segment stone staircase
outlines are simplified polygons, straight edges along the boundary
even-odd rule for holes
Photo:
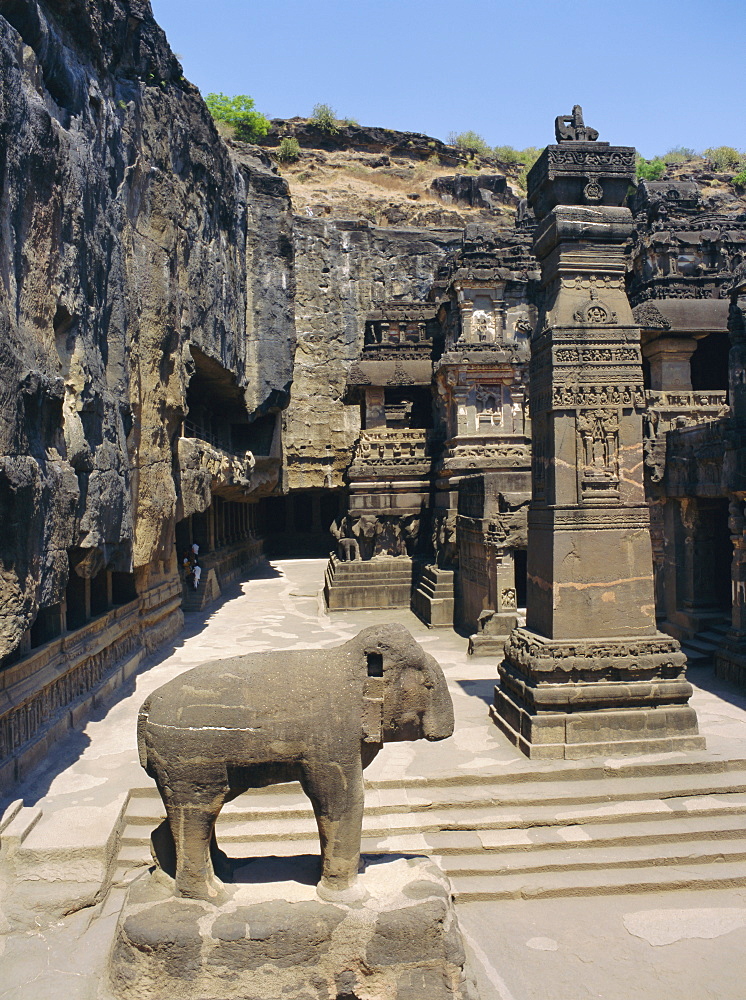
[[[207,584],[207,574],[203,572],[198,587],[194,588],[191,579],[185,580],[183,584],[183,593],[182,610],[185,612],[190,612],[202,610]]]
[[[200,611],[222,594],[215,568],[204,564],[198,587],[195,589],[190,579],[183,580],[183,590],[182,611],[187,612]]]
[[[730,619],[718,614],[713,617],[707,628],[702,630],[690,639],[681,639],[681,650],[686,654],[689,667],[710,666],[714,665],[714,655],[718,647],[722,644],[731,625]]]
[[[332,553],[325,571],[324,584],[324,597],[329,611],[359,609],[409,608],[415,576],[415,562],[408,556],[380,556],[367,560],[342,561]]]
[[[717,760],[689,753],[686,760],[615,761],[613,766],[585,762],[557,771],[520,768],[499,776],[454,775],[445,779],[380,780],[368,784],[363,834],[363,853],[425,853],[433,857],[451,878],[458,902],[538,897],[573,896],[746,885],[746,760]],[[224,808],[217,826],[218,843],[230,857],[290,856],[319,853],[311,805],[294,784],[247,792]],[[128,882],[150,862],[149,834],[164,815],[155,789],[134,789],[127,807],[113,881]]]

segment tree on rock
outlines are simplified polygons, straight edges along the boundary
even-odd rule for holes
[[[236,137],[247,142],[253,142],[267,134],[271,124],[266,117],[254,109],[255,103],[253,99],[246,95],[237,95],[230,97],[222,93],[211,93],[206,96],[205,101],[214,120],[225,123],[233,128]]]

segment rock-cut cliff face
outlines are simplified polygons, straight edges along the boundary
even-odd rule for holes
[[[93,578],[103,567],[124,573],[172,559],[174,521],[180,489],[175,443],[186,406],[186,387],[194,368],[192,348],[234,374],[249,414],[258,416],[285,404],[291,379],[294,344],[292,215],[286,186],[263,153],[251,147],[229,149],[218,136],[197,90],[187,82],[145,0],[6,0],[0,7],[0,608],[0,657],[13,651],[40,608],[60,602],[70,571]]]

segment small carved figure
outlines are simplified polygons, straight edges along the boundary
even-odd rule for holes
[[[569,141],[595,141],[599,138],[597,130],[584,125],[581,105],[574,105],[571,115],[560,115],[555,120],[555,135],[558,143]]]
[[[220,903],[226,895],[215,875],[212,858],[219,859],[214,826],[223,805],[248,789],[298,780],[311,801],[317,821],[321,847],[320,895],[340,899],[353,895],[358,866],[364,801],[363,770],[375,757],[385,742],[424,739],[437,742],[452,735],[454,720],[450,695],[440,666],[400,624],[369,627],[343,645],[329,649],[248,654],[206,664],[184,672],[153,693],[140,708],[137,734],[140,763],[156,783],[164,804],[175,851],[175,894]]]
[[[357,539],[344,537],[339,539],[339,555],[342,561],[356,561],[360,560],[360,553]]]
[[[364,514],[357,518],[352,524],[350,528],[350,533],[358,540],[360,553],[363,560],[368,560],[372,558],[374,554],[374,548],[378,524],[378,519],[376,515]]]

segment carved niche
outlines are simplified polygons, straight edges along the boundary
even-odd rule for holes
[[[592,501],[598,499],[619,499],[619,415],[616,409],[577,410],[576,418],[581,494],[582,501]]]

